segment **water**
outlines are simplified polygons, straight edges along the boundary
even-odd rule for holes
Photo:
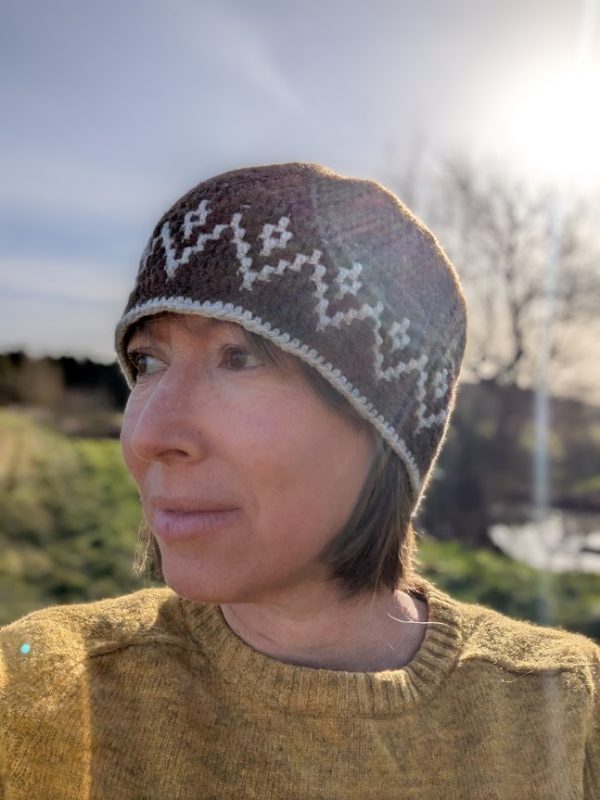
[[[490,534],[491,540],[508,555],[533,567],[540,569],[547,569],[551,572],[576,571],[600,574],[600,514],[565,511],[551,509],[544,520],[544,536],[540,537],[539,522],[534,521],[521,524],[497,524],[491,527]]]

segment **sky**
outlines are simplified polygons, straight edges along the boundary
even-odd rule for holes
[[[0,141],[0,351],[26,348],[30,353],[67,354],[113,361],[113,331],[132,287],[140,254],[157,219],[176,198],[201,180],[237,166],[291,160],[317,161],[344,173],[382,180],[408,163],[415,152],[461,152],[475,158],[505,160],[511,167],[563,181],[551,172],[562,163],[587,191],[600,187],[600,120],[592,115],[600,97],[600,30],[596,0],[420,0],[303,0],[294,4],[259,0],[102,0],[4,0],[0,40],[0,99],[3,112]],[[574,66],[583,70],[579,94],[556,81]],[[564,120],[578,120],[580,107],[587,116],[576,132],[564,130]],[[559,159],[547,155],[548,146],[563,153]]]

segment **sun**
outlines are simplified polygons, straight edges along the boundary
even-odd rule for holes
[[[566,186],[572,184],[584,188],[600,187],[600,64],[594,68],[590,67],[556,71],[514,95],[507,132],[509,147],[519,159],[523,159],[529,168],[541,178]]]

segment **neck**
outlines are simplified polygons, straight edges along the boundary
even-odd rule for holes
[[[300,666],[357,672],[373,672],[402,667],[411,660],[419,648],[424,637],[428,611],[425,602],[402,591],[388,591],[347,600],[341,597],[329,587],[320,585],[307,592],[306,587],[299,594],[291,593],[261,602],[234,603],[222,605],[221,610],[231,630],[248,645],[262,653],[283,662]]]

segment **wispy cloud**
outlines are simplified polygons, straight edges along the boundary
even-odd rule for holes
[[[73,303],[70,299],[65,302],[55,297],[51,303],[32,294],[18,303],[2,294],[0,298],[0,317],[2,321],[2,338],[0,349],[4,352],[11,350],[25,350],[33,355],[71,355],[82,358],[90,357],[106,362],[114,361],[113,336],[115,321],[118,317],[107,308],[83,303]]]
[[[0,185],[0,207],[14,214],[46,216],[50,214],[56,219],[60,214],[73,226],[80,217],[136,223],[154,206],[158,209],[163,202],[167,188],[159,173],[145,173],[114,161],[106,163],[88,158],[76,151],[71,153],[58,151],[51,146],[44,148],[39,142],[35,147],[28,144],[14,146],[9,150],[0,150],[0,171],[4,177]]]
[[[118,266],[93,262],[72,262],[50,258],[44,259],[5,258],[0,261],[0,274],[2,278],[2,291],[0,295],[0,337],[2,349],[24,348],[33,353],[70,354],[81,356],[89,354],[106,362],[114,359],[112,346],[114,326],[121,314],[131,287],[128,278]]]
[[[270,31],[258,28],[252,21],[247,5],[239,4],[235,6],[223,3],[211,7],[212,25],[213,29],[220,32],[221,36],[212,38],[209,47],[211,61],[215,64],[221,61],[229,65],[238,75],[240,79],[249,83],[271,98],[278,106],[286,111],[305,118],[309,118],[309,110],[305,101],[291,83],[275,60],[269,46],[269,37]]]
[[[2,257],[0,261],[0,270],[4,296],[12,295],[15,299],[33,295],[41,299],[59,298],[82,304],[119,306],[125,304],[133,279],[133,273],[125,276],[121,265],[94,262],[70,261],[65,259],[49,258],[10,258]]]
[[[387,0],[277,3],[273,0],[105,0],[98,4],[69,0],[15,2],[5,4],[0,35],[2,125],[0,129],[0,237],[4,253],[0,262],[1,348],[17,330],[48,344],[64,332],[65,345],[89,340],[90,330],[96,330],[96,349],[112,339],[113,312],[102,316],[114,301],[114,316],[119,314],[148,234],[165,207],[201,178],[242,164],[301,159],[320,161],[338,170],[387,179],[382,163],[385,145],[393,141],[401,157],[408,158],[416,124],[426,133],[432,150],[450,136],[469,149],[479,138],[477,132],[501,105],[502,88],[508,80],[511,93],[522,84],[529,65],[573,36],[568,32],[573,10],[540,0],[508,0],[500,6],[464,0],[409,5]],[[86,329],[77,337],[79,323]]]

